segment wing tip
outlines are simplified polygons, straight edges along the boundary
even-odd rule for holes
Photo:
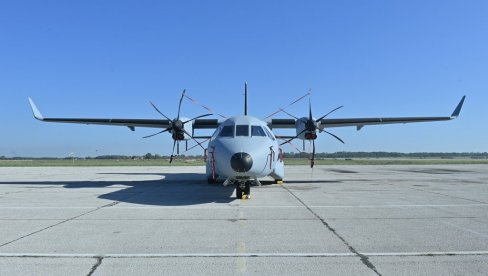
[[[458,104],[454,111],[451,115],[451,119],[453,119],[457,118],[460,114],[462,108],[466,97],[466,95],[464,95]]]
[[[28,98],[31,108],[32,112],[34,116],[37,120],[44,120],[44,118],[35,104],[33,100],[29,97]]]

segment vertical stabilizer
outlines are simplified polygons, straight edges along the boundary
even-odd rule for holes
[[[244,111],[244,115],[246,115],[247,117],[248,111],[248,95],[247,86],[247,82],[245,82],[245,96]]]

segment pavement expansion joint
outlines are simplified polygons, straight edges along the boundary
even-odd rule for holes
[[[373,264],[366,255],[360,253],[343,237],[333,228],[321,217],[315,212],[302,200],[297,196],[289,189],[286,186],[282,185],[283,188],[287,191],[298,201],[313,215],[322,222],[323,225],[338,238],[344,243],[351,252],[360,258],[362,263],[367,267],[378,275],[381,275]]]
[[[476,203],[481,204],[488,204],[487,202],[480,201],[467,198],[455,196],[450,195],[437,192],[429,191],[423,189],[411,187],[407,187],[408,189],[412,189],[413,190],[425,192],[427,193],[439,195],[447,197],[454,199],[460,199]]]
[[[86,215],[90,214],[99,210],[103,208],[110,207],[114,206],[120,203],[116,201],[96,208],[87,212],[81,214],[52,225],[46,227],[28,234],[13,240],[0,245],[0,248],[18,241],[23,239],[34,235],[44,231],[55,227],[65,223],[68,222],[72,221]]]
[[[98,267],[102,264],[103,258],[101,257],[97,257],[97,261],[91,269],[89,273],[88,272],[87,276],[90,276],[94,274]]]

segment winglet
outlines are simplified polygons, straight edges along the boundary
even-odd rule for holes
[[[454,111],[451,116],[452,119],[453,117],[453,119],[458,117],[461,111],[464,101],[466,97],[467,96],[463,96],[461,100]]]
[[[34,116],[37,120],[41,120],[42,121],[44,119],[42,115],[33,101],[29,96],[28,100],[29,98],[30,105]]]

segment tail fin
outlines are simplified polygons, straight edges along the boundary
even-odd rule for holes
[[[248,95],[247,86],[247,82],[245,82],[245,98],[244,111],[244,115],[246,115],[247,117],[248,111]]]

